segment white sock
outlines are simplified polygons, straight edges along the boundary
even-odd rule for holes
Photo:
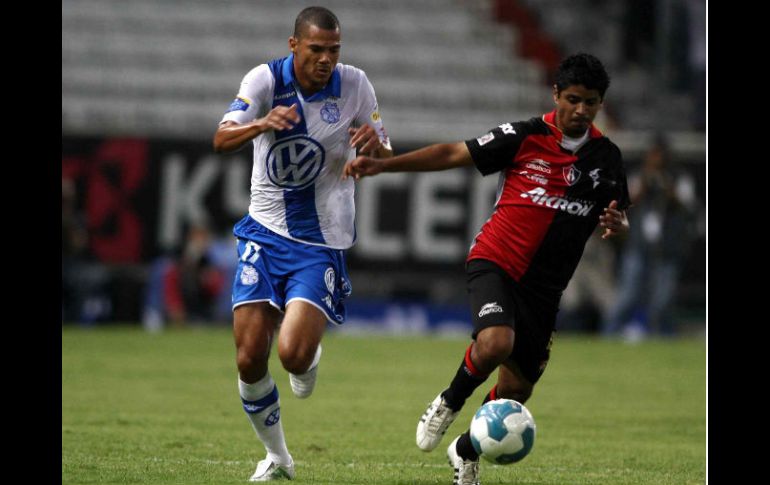
[[[287,448],[280,418],[280,402],[277,388],[269,372],[262,379],[252,384],[246,383],[239,379],[239,390],[244,409],[258,437],[265,447],[269,458],[280,464],[292,464],[292,458]]]

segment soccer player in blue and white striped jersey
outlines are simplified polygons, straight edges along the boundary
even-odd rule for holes
[[[321,7],[309,7],[298,14],[293,35],[289,39],[290,56],[256,66],[244,78],[237,96],[225,114],[213,139],[216,152],[232,152],[252,142],[254,159],[251,181],[251,199],[248,213],[233,229],[238,241],[239,262],[233,287],[234,332],[239,373],[239,389],[243,406],[268,455],[258,464],[251,482],[295,477],[294,463],[286,445],[281,423],[278,390],[268,370],[268,357],[276,332],[279,358],[289,374],[292,391],[299,398],[307,398],[314,388],[321,351],[321,339],[328,321],[341,325],[345,318],[344,299],[352,291],[346,272],[344,251],[355,242],[354,180],[341,178],[344,166],[357,152],[380,158],[393,156],[379,111],[373,87],[362,70],[338,63],[341,41],[339,22],[333,12]]]

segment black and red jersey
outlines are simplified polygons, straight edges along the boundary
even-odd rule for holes
[[[478,169],[484,175],[501,172],[494,212],[474,240],[467,260],[486,259],[496,263],[521,284],[536,290],[560,294],[566,287],[582,255],[586,242],[597,226],[600,216],[612,200],[617,200],[619,209],[626,209],[629,204],[628,188],[620,150],[593,125],[589,128],[587,141],[574,152],[563,147],[564,135],[555,125],[555,111],[538,118],[500,125],[481,137],[465,142]]]

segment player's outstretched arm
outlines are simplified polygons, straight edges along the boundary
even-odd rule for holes
[[[359,157],[347,163],[344,170],[343,177],[352,176],[357,179],[366,176],[372,176],[384,172],[435,171],[439,171],[472,164],[473,160],[464,141],[459,143],[441,144],[433,145],[397,156],[385,159],[376,159],[369,157]]]
[[[617,210],[618,201],[614,200],[610,202],[608,207],[604,209],[604,213],[599,217],[601,227],[606,228],[601,239],[608,239],[613,237],[624,236],[628,233],[629,225],[626,212]]]
[[[271,129],[278,131],[290,129],[301,120],[298,113],[296,103],[289,107],[283,106],[276,106],[264,117],[248,123],[240,124],[233,121],[227,121],[221,124],[214,136],[213,144],[215,153],[227,153],[239,150],[247,143],[262,133]]]

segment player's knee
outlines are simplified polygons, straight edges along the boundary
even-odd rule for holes
[[[253,346],[242,346],[237,349],[236,359],[237,367],[242,375],[246,375],[252,373],[266,363],[269,356],[269,351],[261,350]]]
[[[514,335],[512,330],[507,327],[494,327],[494,331],[484,331],[480,332],[476,339],[474,351],[475,356],[481,361],[476,364],[480,364],[485,367],[490,366],[495,367],[504,361],[512,353]]]
[[[278,351],[280,360],[285,370],[294,374],[301,374],[306,372],[312,363],[315,353],[315,349],[309,347],[304,345],[293,345],[286,344],[278,346]]]

